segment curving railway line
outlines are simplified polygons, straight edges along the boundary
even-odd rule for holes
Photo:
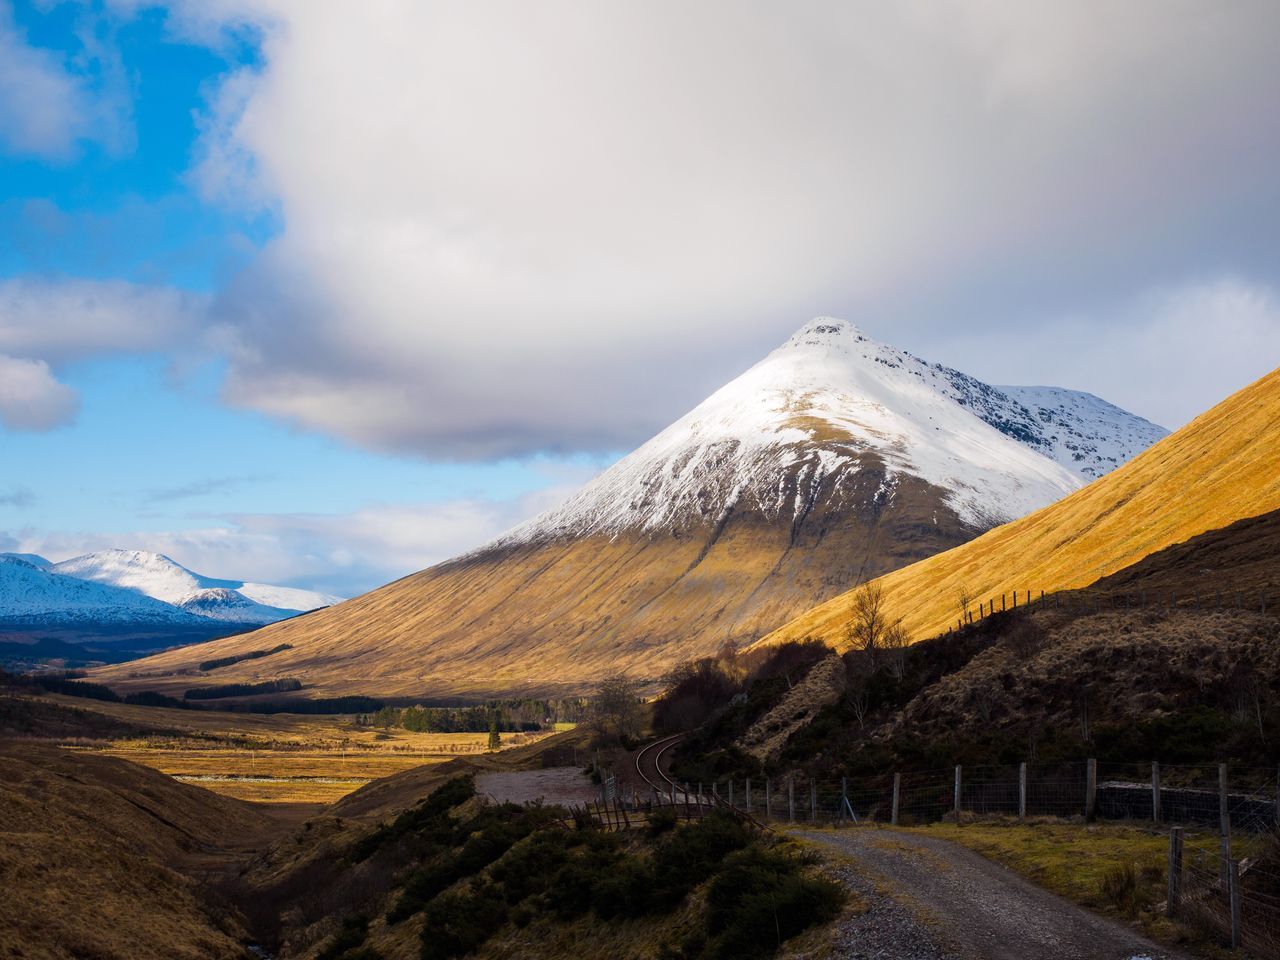
[[[635,769],[640,780],[658,793],[662,797],[669,797],[674,790],[677,797],[684,799],[684,789],[672,779],[663,768],[663,757],[684,738],[684,734],[676,734],[655,741],[641,749],[635,756]],[[669,757],[667,761],[669,767]]]

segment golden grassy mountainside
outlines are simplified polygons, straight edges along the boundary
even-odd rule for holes
[[[600,536],[490,548],[413,575],[342,604],[249,633],[94,671],[91,679],[125,690],[153,689],[176,695],[193,686],[296,677],[306,686],[300,695],[314,697],[347,694],[411,698],[462,694],[477,697],[585,690],[602,676],[622,671],[653,680],[681,661],[714,654],[726,641],[749,642],[862,578],[891,570],[969,539],[975,534],[944,504],[942,490],[903,474],[891,499],[876,496],[886,476],[880,460],[870,457],[838,489],[826,489],[797,522],[771,520],[746,507],[733,511],[723,523],[708,523],[674,533]],[[199,662],[283,645],[292,648],[206,672],[197,670]]]
[[[967,590],[974,604],[1016,590],[1049,592],[1083,587],[1132,565],[1157,551],[1243,519],[1280,509],[1280,369],[1241,390],[1123,466],[1060,501],[965,544],[880,578],[890,616],[899,617],[916,640],[942,633],[957,620],[959,594]],[[814,636],[842,648],[852,595],[847,593],[815,607],[764,638],[763,644]]]

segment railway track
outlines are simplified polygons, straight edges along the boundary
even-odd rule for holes
[[[662,797],[670,796],[674,792],[683,801],[685,797],[685,790],[666,774],[661,765],[662,757],[683,739],[684,734],[676,734],[653,742],[638,752],[635,757],[636,772],[640,779]]]

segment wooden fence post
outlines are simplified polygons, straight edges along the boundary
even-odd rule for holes
[[[850,807],[847,790],[847,777],[842,777],[841,782],[841,805],[838,817],[843,818],[846,814]]]
[[[748,813],[750,813],[752,806],[752,799],[751,782],[750,778],[746,778],[745,783],[745,808]]]
[[[901,773],[894,773],[891,812],[891,824],[897,826],[899,822],[901,783]]]
[[[810,801],[811,822],[817,822],[817,795],[816,780],[811,778]]]
[[[1231,949],[1238,949],[1242,942],[1241,913],[1241,901],[1239,879],[1239,860],[1230,860],[1228,866],[1228,890],[1230,910],[1231,932]]]
[[[765,813],[766,822],[771,821],[771,779],[766,777]]]
[[[1086,785],[1085,816],[1086,820],[1091,821],[1096,817],[1097,773],[1097,763],[1096,759],[1091,758],[1086,761]]]
[[[794,781],[794,777],[788,777],[788,821],[794,823],[795,819]]]
[[[1225,889],[1228,881],[1230,854],[1230,819],[1228,795],[1228,779],[1227,764],[1223,763],[1219,765],[1219,800],[1221,877]]]
[[[1027,762],[1021,762],[1019,766],[1019,789],[1018,814],[1019,820],[1025,820],[1027,811]]]
[[[1005,594],[1002,593],[1001,600],[1001,610],[1003,613],[1006,609],[1006,599]]]
[[[960,765],[956,765],[954,773],[954,810],[957,826],[961,824],[961,798],[962,776],[962,769]]]
[[[1154,822],[1159,823],[1161,819],[1161,782],[1160,767],[1158,761],[1153,761],[1151,767],[1151,786],[1153,810],[1152,818]]]
[[[728,783],[728,802],[731,808],[734,806],[734,782],[732,777]]]
[[[1167,896],[1166,915],[1171,918],[1177,916],[1180,908],[1183,878],[1183,828],[1176,826],[1170,830],[1168,861]]]

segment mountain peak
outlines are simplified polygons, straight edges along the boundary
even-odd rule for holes
[[[853,323],[843,319],[826,316],[821,316],[813,319],[801,327],[783,344],[782,349],[809,346],[849,345],[862,342],[876,344],[874,340]]]

